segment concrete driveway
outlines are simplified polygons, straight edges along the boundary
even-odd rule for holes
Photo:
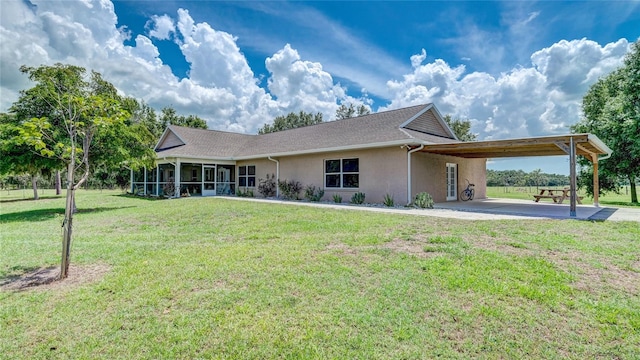
[[[640,221],[640,209],[626,208],[598,207],[591,205],[577,205],[576,210],[576,217],[570,217],[570,204],[538,203],[526,200],[504,199],[476,199],[476,200],[464,202],[460,201],[434,204],[436,209],[444,209],[475,213],[485,213],[520,216],[536,218],[571,219],[606,221]]]

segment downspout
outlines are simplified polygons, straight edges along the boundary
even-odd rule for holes
[[[272,161],[276,163],[276,198],[279,198],[279,188],[278,184],[279,180],[279,160],[274,159],[270,156],[268,156],[268,160]]]
[[[421,144],[420,146],[407,152],[407,205],[411,204],[412,200],[412,193],[411,184],[412,180],[411,173],[411,154],[418,151],[422,150],[424,148],[424,144]]]

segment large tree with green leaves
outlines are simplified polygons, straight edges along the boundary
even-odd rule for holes
[[[166,107],[161,110],[160,122],[163,130],[170,125],[175,125],[187,127],[195,128],[208,129],[206,121],[202,119],[195,115],[184,116],[177,114],[176,110],[170,107]]]
[[[636,182],[640,176],[640,39],[631,45],[631,50],[625,58],[623,66],[592,85],[584,97],[582,106],[583,116],[579,122],[572,126],[572,131],[579,133],[593,133],[612,149],[613,153],[610,158],[599,162],[599,187],[601,192],[612,191],[618,191],[619,185],[622,181],[629,182],[631,189],[631,203],[638,203]],[[581,159],[582,170],[580,178],[588,178],[593,172],[592,164],[585,159]],[[584,181],[588,192],[593,195],[593,186],[590,181]]]
[[[468,120],[462,120],[458,118],[452,118],[450,114],[446,114],[443,119],[451,129],[459,140],[464,142],[473,141],[477,140],[477,134],[471,133],[471,122]]]
[[[123,100],[118,94],[114,86],[103,79],[99,73],[93,71],[89,76],[84,68],[71,65],[56,64],[52,66],[28,67],[24,66],[19,69],[35,83],[34,87],[21,92],[21,96],[12,107],[12,112],[19,114],[21,119],[16,143],[28,146],[43,157],[66,164],[66,203],[63,224],[62,257],[60,278],[64,280],[68,275],[70,249],[73,225],[73,212],[75,204],[75,191],[87,181],[92,168],[92,161],[112,163],[132,158],[136,149],[125,122],[131,116],[123,107]],[[130,165],[135,166],[145,160],[145,156]]]
[[[323,121],[323,117],[322,113],[313,114],[302,111],[298,113],[292,112],[285,116],[279,116],[275,118],[272,124],[266,124],[261,128],[259,130],[258,134],[265,134],[285,130],[297,128],[322,123]]]
[[[60,163],[54,159],[47,158],[40,156],[34,151],[32,147],[21,141],[16,141],[20,136],[20,124],[18,118],[15,114],[0,114],[0,174],[28,174],[30,178],[33,191],[34,201],[39,199],[37,183],[38,175],[49,175],[55,170],[60,168]]]

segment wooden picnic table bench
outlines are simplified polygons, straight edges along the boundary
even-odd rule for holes
[[[562,204],[564,200],[570,198],[571,196],[570,192],[570,188],[566,187],[562,189],[540,188],[540,193],[532,196],[535,198],[534,202],[539,202],[540,199],[544,199],[548,198],[553,199],[553,203]],[[577,196],[576,200],[578,204],[582,204],[581,200],[583,199],[583,196]]]

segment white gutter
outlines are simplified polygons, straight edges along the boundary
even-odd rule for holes
[[[605,144],[596,136],[592,134],[587,134],[589,140],[601,150],[606,153],[606,155],[598,158],[598,161],[605,160],[611,157],[613,150],[611,149]]]
[[[279,180],[279,160],[274,159],[270,156],[268,156],[267,159],[276,163],[276,198],[279,198],[279,188],[278,184]]]
[[[421,144],[419,147],[408,151],[407,154],[407,205],[411,204],[412,200],[412,194],[411,183],[412,179],[411,174],[411,154],[418,151],[422,150],[424,148],[424,144]]]

